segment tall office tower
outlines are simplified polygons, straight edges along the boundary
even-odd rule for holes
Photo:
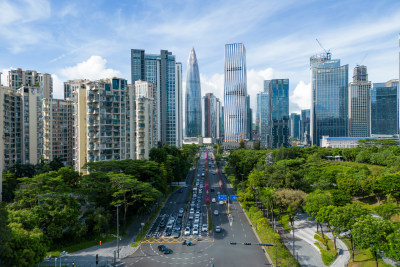
[[[73,161],[76,170],[84,171],[83,166],[88,162],[110,160],[123,160],[129,157],[127,152],[129,145],[126,141],[127,137],[127,129],[129,126],[127,119],[129,111],[127,96],[128,87],[126,79],[115,78],[97,81],[77,80],[68,82],[71,86],[71,99],[73,103],[73,120],[74,150]]]
[[[45,98],[42,103],[43,131],[43,157],[50,161],[54,160],[57,158],[61,159],[64,165],[72,165],[73,145],[73,130],[72,105],[72,101],[59,99]]]
[[[264,88],[264,92],[259,93],[259,108],[260,112],[259,133],[260,143],[264,148],[268,148],[267,136],[269,128],[270,119],[269,106],[269,99],[268,88]]]
[[[223,107],[221,103],[220,116],[219,122],[220,128],[219,135],[220,141],[224,140],[225,131],[224,130],[224,105]]]
[[[39,94],[41,98],[52,98],[53,92],[53,81],[51,75],[46,73],[37,73],[36,71],[30,70],[23,71],[22,69],[10,70],[8,74],[8,79],[9,87],[15,90],[19,89],[22,86],[39,86]]]
[[[344,137],[348,136],[348,65],[340,66],[340,59],[331,59],[331,53],[324,53],[324,54],[313,56],[310,59],[312,96],[310,133],[311,137],[312,145],[320,145],[321,136],[340,137]]]
[[[259,135],[260,119],[260,97],[261,97],[260,93],[257,93],[257,97],[256,110],[255,129],[255,135],[257,136],[253,136],[253,139],[258,140],[260,140]]]
[[[349,117],[348,121],[349,125],[349,137],[369,137],[371,133],[370,120],[370,116],[371,112],[370,107],[371,100],[370,96],[371,88],[371,82],[368,81],[367,66],[355,66],[353,74],[353,81],[349,85],[349,99],[348,97],[349,105],[348,104],[349,109],[348,113]]]
[[[225,58],[224,81],[224,125],[225,135],[224,137],[226,142],[238,142],[242,139],[249,139],[248,132],[247,83],[246,60],[246,52],[243,43],[225,44]]]
[[[248,94],[246,99],[247,113],[247,132],[248,138],[249,140],[253,140],[252,125],[252,117],[253,119],[252,113],[252,109],[250,107],[250,97]]]
[[[301,129],[300,131],[301,137],[300,137],[303,142],[307,144],[310,142],[310,109],[303,109],[305,110],[301,110]]]
[[[268,111],[269,119],[267,133],[267,139],[268,147],[273,148],[278,148],[282,146],[289,147],[289,104],[289,79],[272,79],[267,83],[268,89]]]
[[[149,153],[152,148],[157,146],[157,112],[156,110],[157,106],[156,101],[154,98],[155,89],[154,84],[148,82],[142,81],[135,81],[135,109],[133,114],[134,118],[134,123],[135,135],[136,139],[134,143],[136,147],[135,148],[136,155],[135,156],[136,159],[149,159]]]
[[[202,135],[203,137],[207,137],[218,138],[219,134],[218,132],[219,126],[218,127],[219,121],[219,117],[218,119],[219,114],[218,107],[219,99],[215,97],[213,93],[207,93],[203,98],[202,104],[203,112],[202,120],[203,122],[203,130]]]
[[[371,133],[377,135],[393,135],[398,134],[398,94],[397,96],[399,82],[396,80],[391,80],[385,83],[373,83],[373,87],[371,91]]]
[[[219,141],[221,137],[221,126],[222,106],[221,102],[217,97],[216,100],[216,137]]]
[[[187,67],[186,90],[186,124],[185,129],[186,133],[186,137],[197,137],[201,135],[202,131],[201,124],[202,126],[201,119],[201,93],[200,80],[199,69],[198,64],[194,48],[192,48],[189,57]]]
[[[161,50],[159,55],[145,54],[145,50],[135,49],[131,49],[131,72],[132,84],[138,80],[150,82],[154,84],[156,89],[157,109],[157,117],[158,141],[164,144],[174,145],[180,147],[182,143],[182,68],[181,63],[176,63],[174,55],[166,50]]]
[[[291,113],[290,116],[290,136],[293,138],[300,139],[300,115],[296,113]]]

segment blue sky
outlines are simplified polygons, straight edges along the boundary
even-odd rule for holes
[[[355,65],[362,63],[368,67],[369,79],[373,82],[382,82],[399,77],[399,64],[400,0],[360,1],[320,1],[305,0],[207,1],[94,1],[0,0],[0,69],[3,73],[2,84],[6,83],[4,73],[10,68],[32,69],[54,74],[55,96],[62,98],[62,82],[69,79],[82,78],[95,79],[117,76],[130,80],[130,48],[143,48],[149,53],[157,53],[161,49],[172,51],[183,65],[184,80],[186,76],[186,65],[191,47],[195,47],[201,73],[202,93],[213,92],[222,99],[223,92],[224,44],[235,42],[244,42],[247,52],[248,89],[254,109],[256,93],[262,90],[263,79],[290,78],[290,112],[296,112],[310,106],[310,85],[309,56],[323,51],[314,39],[318,38],[326,49],[330,49],[334,58],[340,58],[343,64],[349,64],[350,78]]]

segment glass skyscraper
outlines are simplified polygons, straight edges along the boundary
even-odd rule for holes
[[[131,49],[131,75],[132,83],[139,80],[150,82],[154,84],[156,89],[155,100],[157,104],[157,129],[158,141],[164,144],[174,145],[180,147],[182,143],[182,101],[181,97],[182,91],[182,68],[181,63],[176,62],[174,55],[166,50],[161,50],[159,54],[155,55],[151,54],[145,54],[145,50],[135,49]]]
[[[340,137],[348,137],[348,65],[340,66],[340,59],[331,59],[331,53],[324,53],[324,54],[314,56],[310,58],[312,99],[311,118],[311,137],[312,145],[320,145],[321,136]]]
[[[300,115],[296,113],[291,113],[290,116],[290,136],[293,138],[300,139]]]
[[[310,140],[310,109],[303,109],[305,110],[301,110],[301,131],[300,129],[301,139],[302,141],[308,144]]]
[[[246,52],[243,43],[225,44],[225,56],[224,79],[224,120],[225,142],[239,142],[240,139],[249,139],[248,120],[247,82],[246,61]]]
[[[371,92],[371,133],[377,135],[393,135],[398,134],[398,123],[397,88],[399,84],[398,80],[393,80],[386,83],[374,83]]]
[[[186,133],[186,137],[197,137],[202,134],[201,121],[201,91],[199,69],[196,54],[194,48],[192,48],[189,57],[187,67],[186,90],[186,124],[185,129]]]
[[[289,83],[289,79],[274,79],[265,82],[265,86],[267,86],[268,94],[268,112],[269,118],[267,134],[267,139],[268,147],[273,148],[278,148],[282,146],[289,147]]]
[[[349,85],[349,137],[369,137],[371,133],[370,128],[370,116],[371,112],[370,107],[371,100],[370,98],[371,86],[371,82],[368,82],[367,66],[356,66],[354,70],[353,77],[353,81]]]

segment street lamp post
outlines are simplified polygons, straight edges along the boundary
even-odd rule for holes
[[[241,180],[243,183],[243,178],[244,174],[241,173],[240,175],[242,176],[242,180]]]
[[[293,266],[295,266],[295,244],[294,233],[295,229],[293,225],[292,227],[293,235]]]
[[[115,204],[117,205],[113,205],[117,208],[117,254],[119,260],[119,206],[120,208],[121,204]]]
[[[60,264],[59,266],[61,267],[62,266],[61,261],[62,261],[62,257],[67,255],[69,253],[65,251],[62,251],[59,256],[59,260]]]

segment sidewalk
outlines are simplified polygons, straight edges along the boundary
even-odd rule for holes
[[[307,219],[307,214],[303,213],[304,214],[297,214],[295,222],[295,249],[298,254],[299,262],[301,265],[310,266],[325,266],[322,261],[320,252],[318,248],[313,244],[317,241],[313,238],[317,230],[317,225],[315,221],[311,221]],[[347,248],[343,241],[337,238],[336,240],[336,244],[339,251],[339,254],[334,262],[329,266],[334,267],[342,267],[347,265],[350,259],[350,253]],[[285,234],[281,235],[282,239],[290,251],[294,250],[293,249],[292,244],[292,231],[288,234],[283,228],[280,230],[285,232]],[[333,235],[329,232],[325,232],[326,235],[333,240]]]

